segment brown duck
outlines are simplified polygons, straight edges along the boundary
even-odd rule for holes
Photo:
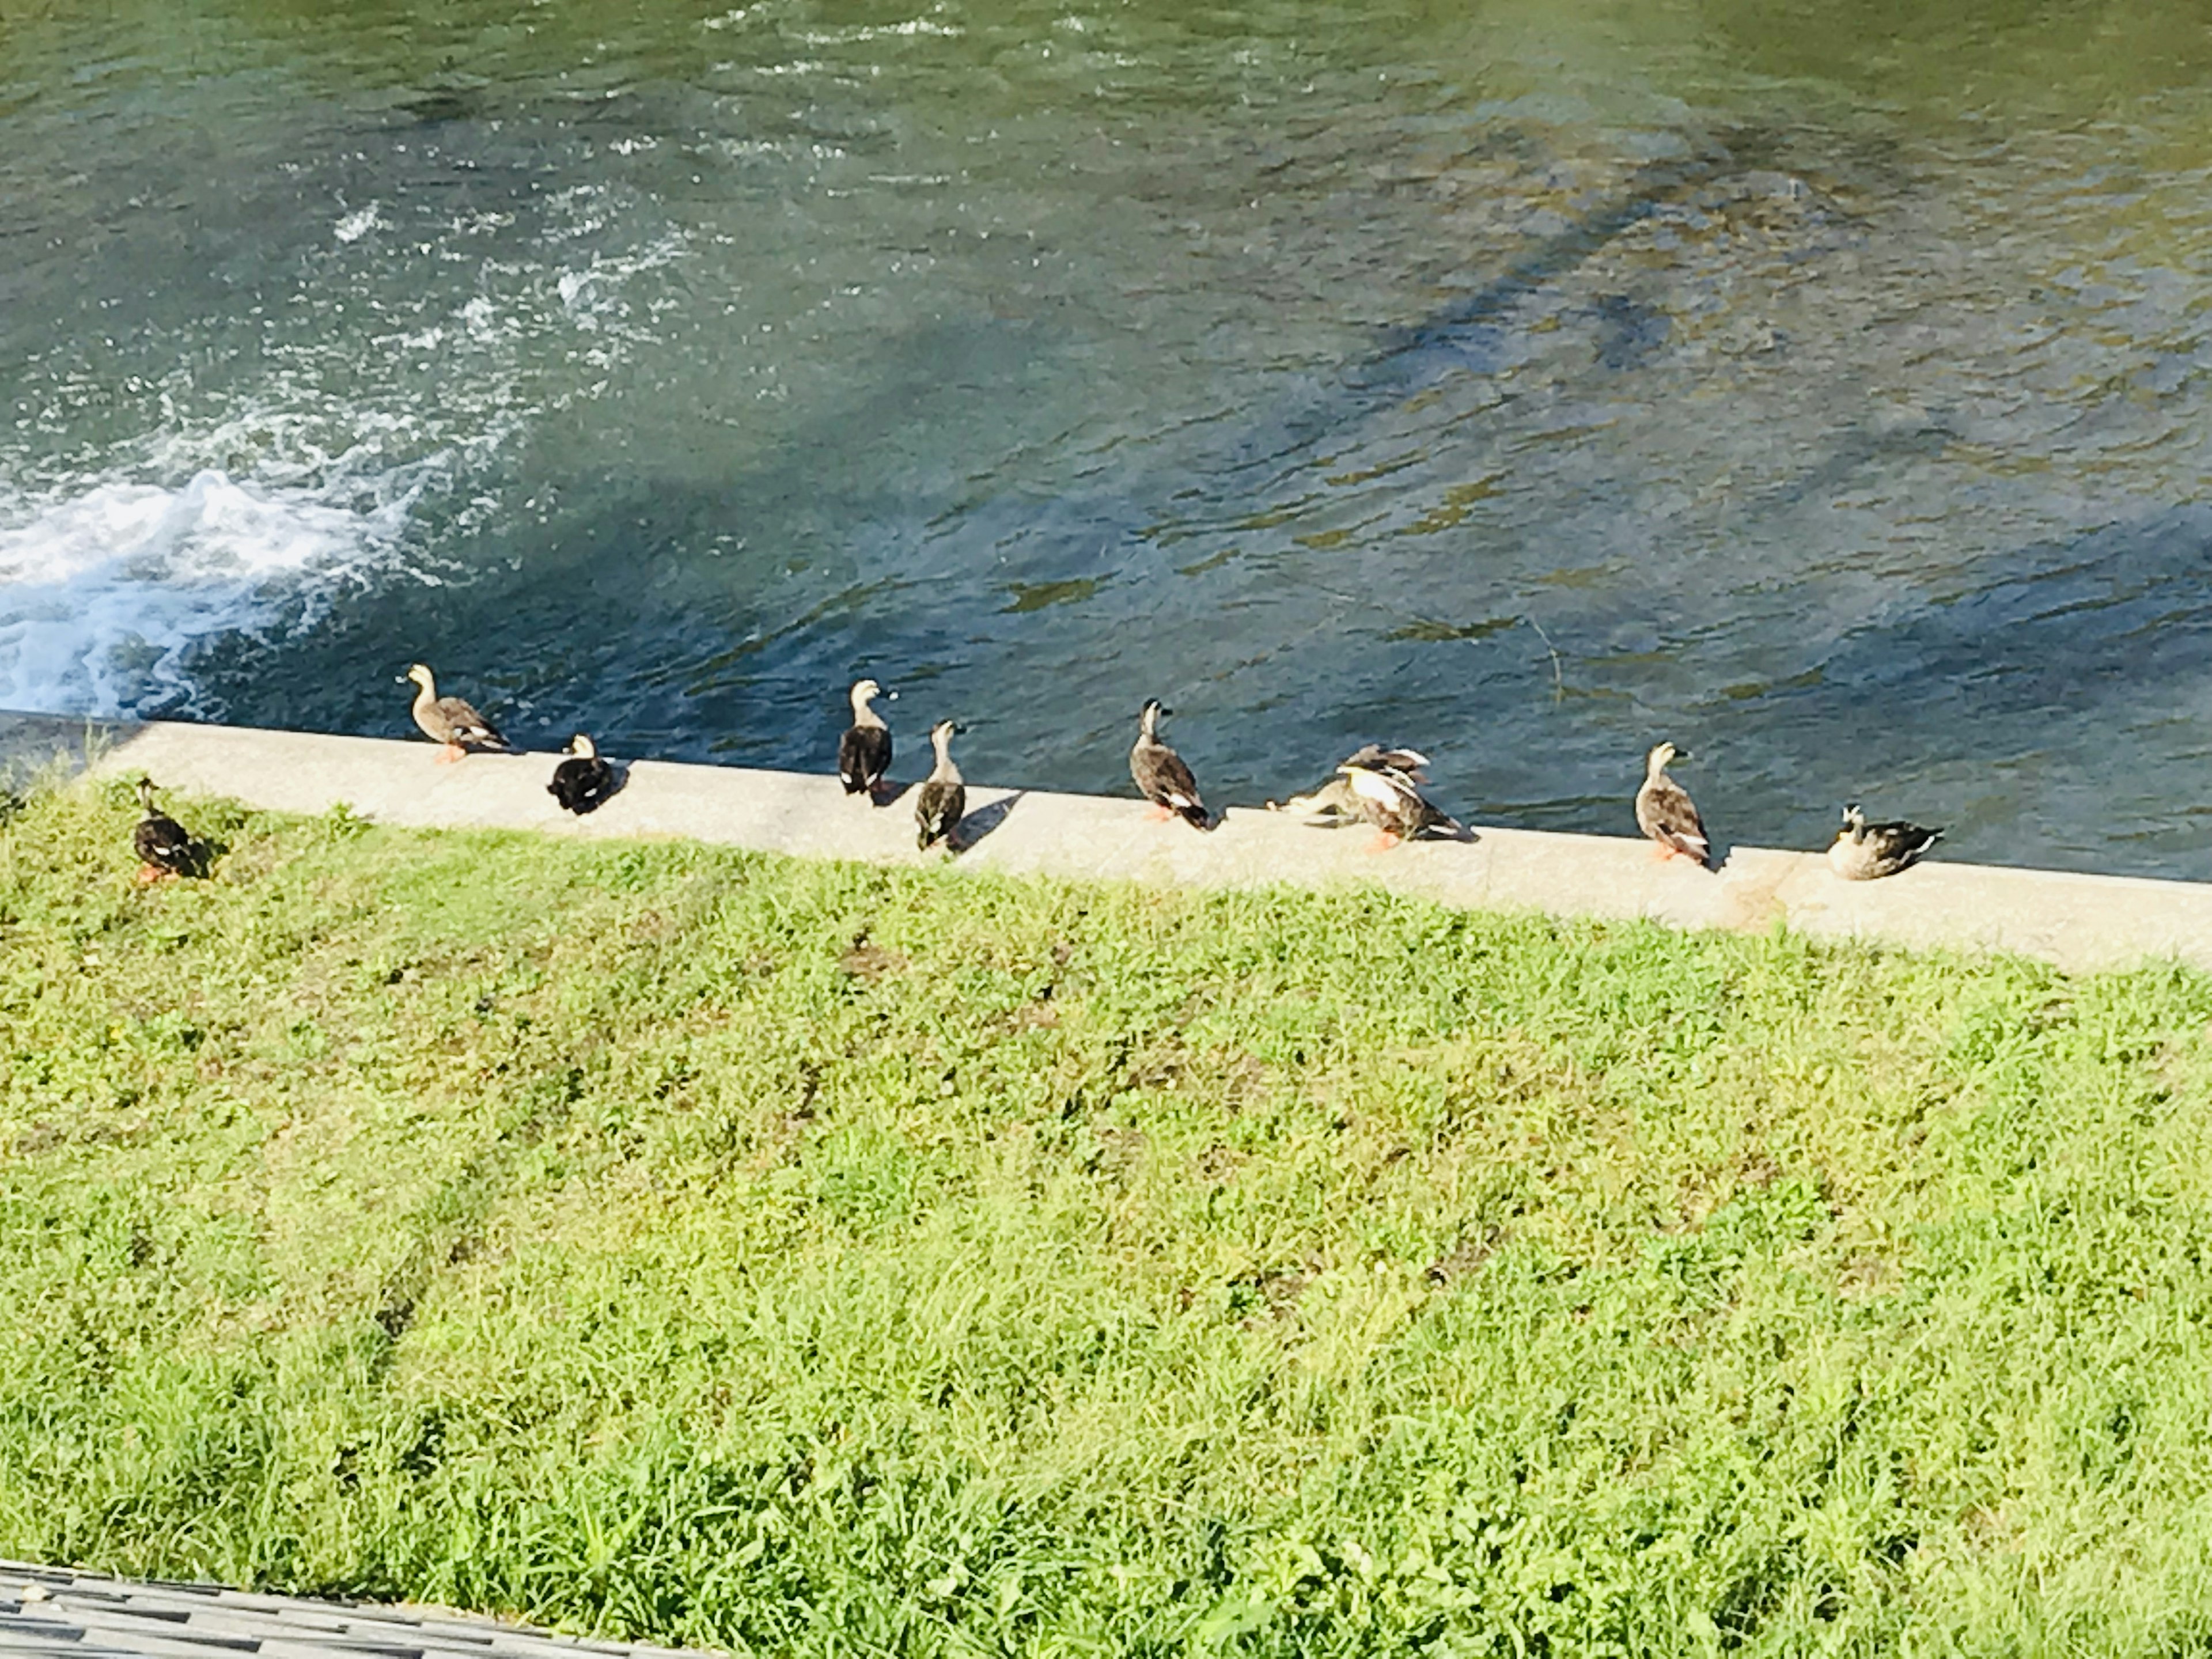
[[[422,663],[412,665],[404,678],[419,688],[410,712],[420,730],[443,746],[437,758],[441,764],[459,761],[470,750],[484,749],[506,751],[511,746],[489,720],[462,698],[437,696],[431,670]]]
[[[143,865],[137,878],[141,884],[155,882],[173,875],[192,876],[198,874],[198,852],[192,836],[174,819],[159,811],[154,801],[155,787],[150,778],[142,775],[136,786],[144,816],[134,829],[133,847]]]
[[[863,678],[853,685],[849,693],[853,722],[840,739],[837,771],[846,793],[873,795],[891,763],[893,747],[891,734],[885,722],[872,708],[872,700],[883,693],[873,678]]]
[[[1661,742],[1648,753],[1646,776],[1635,798],[1634,809],[1638,825],[1653,842],[1661,859],[1686,855],[1703,868],[1710,863],[1710,842],[1696,806],[1686,791],[1666,774],[1667,764],[1683,755],[1671,743]]]
[[[1139,733],[1130,754],[1130,774],[1139,790],[1153,805],[1153,818],[1164,822],[1171,816],[1179,816],[1197,829],[1209,830],[1212,822],[1192,772],[1176,751],[1158,738],[1158,720],[1170,712],[1156,698],[1146,701],[1140,713]]]
[[[942,720],[934,725],[930,734],[935,757],[933,769],[918,793],[915,809],[918,848],[924,850],[939,841],[947,842],[965,814],[964,780],[949,752],[949,744],[957,728],[951,720]]]
[[[1941,829],[1929,829],[1904,821],[1869,823],[1856,804],[1844,808],[1844,823],[1826,854],[1833,873],[1846,880],[1875,880],[1902,872],[1917,861],[1944,833]]]
[[[1461,825],[1427,800],[1421,788],[1426,757],[1416,751],[1368,744],[1345,761],[1338,769],[1349,781],[1360,810],[1379,833],[1370,850],[1382,852],[1431,830],[1455,836],[1462,833]]]

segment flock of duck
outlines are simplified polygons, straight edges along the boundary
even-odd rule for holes
[[[1314,823],[1334,824],[1363,818],[1376,830],[1376,852],[1428,834],[1467,839],[1467,830],[1425,797],[1426,757],[1413,750],[1369,744],[1344,760],[1328,780],[1305,795],[1267,805]],[[1684,753],[1663,741],[1648,751],[1644,780],[1633,798],[1634,819],[1662,859],[1686,858],[1711,868],[1711,845],[1695,803],[1667,768]],[[1188,764],[1159,736],[1159,722],[1171,713],[1156,698],[1144,703],[1128,762],[1133,780],[1160,823],[1176,817],[1202,831],[1215,824]],[[1832,871],[1844,879],[1867,880],[1893,875],[1919,860],[1943,832],[1905,822],[1869,823],[1853,804],[1826,854]],[[431,669],[416,663],[401,679],[416,688],[410,711],[418,729],[440,745],[439,763],[455,763],[472,750],[512,751],[493,722],[461,697],[438,695]],[[846,793],[879,804],[893,755],[892,732],[873,705],[884,690],[873,678],[862,678],[849,690],[852,720],[838,744],[837,773]],[[918,848],[948,842],[966,812],[965,781],[949,752],[956,723],[941,720],[930,729],[934,765],[915,797]],[[144,880],[200,873],[204,862],[194,837],[155,805],[153,781],[142,776],[137,784],[144,816],[133,834]],[[574,736],[546,787],[562,807],[579,815],[592,811],[616,791],[616,775],[587,734]]]

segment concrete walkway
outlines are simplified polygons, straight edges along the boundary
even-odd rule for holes
[[[1468,908],[1538,910],[1561,915],[1652,919],[1686,927],[1761,931],[1778,924],[1817,938],[1863,938],[1914,947],[2002,948],[2081,969],[2169,957],[2212,970],[2212,885],[1936,862],[1875,884],[1838,881],[1819,854],[1733,846],[1718,873],[1654,860],[1644,842],[1476,826],[1472,842],[1414,843],[1375,855],[1365,828],[1313,829],[1259,809],[1234,808],[1212,833],[1147,821],[1142,801],[971,787],[961,867],[1061,877],[1222,887],[1364,884]],[[645,761],[630,765],[623,790],[594,815],[580,820],[562,812],[544,791],[555,756],[478,756],[444,767],[428,743],[159,723],[118,730],[94,769],[106,775],[149,774],[167,791],[232,797],[259,808],[317,814],[343,802],[364,817],[399,825],[521,829],[592,837],[690,837],[764,851],[907,865],[943,859],[915,852],[910,791],[879,809],[846,798],[831,775],[802,775]],[[64,724],[82,744],[82,722]]]

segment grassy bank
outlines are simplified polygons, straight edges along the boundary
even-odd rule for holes
[[[0,1554],[513,1611],[572,1628],[775,1653],[2194,1653],[2212,1640],[2212,982],[2176,971],[2069,979],[2040,967],[1457,914],[1379,896],[1194,896],[798,863],[678,845],[590,845],[189,811],[229,846],[214,882],[135,890],[123,794],[39,795],[0,842]]]

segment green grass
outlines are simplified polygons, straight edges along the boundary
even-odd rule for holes
[[[2175,969],[2081,978],[2024,963],[1457,913],[1375,894],[1188,895],[787,861],[677,844],[588,844],[268,817],[199,802],[181,815],[229,845],[211,882],[133,888],[129,803],[115,787],[35,793],[0,840],[0,1553],[296,1590],[461,1603],[605,1634],[800,1654],[2204,1654],[2212,1638],[2212,981]]]

